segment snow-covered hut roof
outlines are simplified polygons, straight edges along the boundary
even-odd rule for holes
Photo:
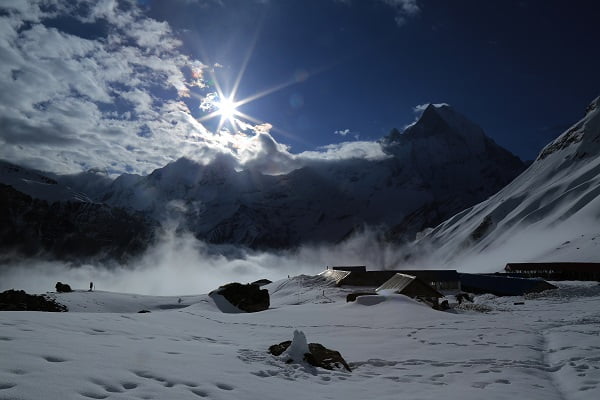
[[[414,276],[398,273],[397,273],[376,289],[376,293],[383,290],[392,290],[397,293],[406,295],[410,297],[433,297],[440,298],[444,296],[424,282]]]

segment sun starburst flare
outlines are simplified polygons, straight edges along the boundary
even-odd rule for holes
[[[233,134],[243,134],[250,122],[256,126],[266,126],[282,135],[300,142],[305,142],[296,135],[280,128],[274,126],[270,123],[251,116],[238,109],[240,107],[293,85],[306,81],[310,77],[315,74],[320,73],[329,68],[330,66],[319,68],[310,72],[303,70],[297,71],[293,77],[289,80],[265,89],[242,99],[236,99],[237,93],[249,62],[252,56],[257,42],[262,21],[258,25],[257,29],[250,45],[247,50],[245,56],[230,92],[226,93],[223,89],[217,77],[214,69],[209,70],[211,81],[216,91],[204,97],[192,94],[194,97],[198,97],[202,101],[201,109],[209,113],[197,119],[200,123],[218,117],[220,118],[216,133],[221,133],[222,129],[226,126],[231,129]]]

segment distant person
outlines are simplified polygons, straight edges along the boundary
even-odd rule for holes
[[[90,292],[93,291],[93,286],[94,288],[93,282],[90,282],[89,286],[89,290]]]

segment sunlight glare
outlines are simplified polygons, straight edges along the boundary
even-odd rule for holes
[[[234,118],[237,112],[236,108],[236,104],[229,98],[223,98],[217,105],[217,109],[219,114],[220,114],[222,119],[230,121]]]

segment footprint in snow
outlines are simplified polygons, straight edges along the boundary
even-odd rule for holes
[[[227,384],[219,383],[215,385],[222,390],[230,391],[234,389],[235,388]]]
[[[196,389],[192,389],[191,392],[196,395],[200,397],[208,397],[208,393],[202,390]]]
[[[56,363],[60,363],[68,361],[69,360],[60,357],[50,356],[45,356],[41,358],[45,359],[47,362]]]
[[[135,383],[129,382],[123,382],[122,384],[121,382],[122,387],[127,390],[131,390],[136,388],[139,386]]]
[[[12,388],[16,386],[16,384],[12,383],[0,383],[0,390],[4,390]]]
[[[80,393],[82,396],[94,399],[104,399],[108,397],[108,395],[96,393],[88,392],[80,392]]]
[[[16,369],[8,371],[16,375],[24,375],[28,373],[27,371],[20,369]]]

